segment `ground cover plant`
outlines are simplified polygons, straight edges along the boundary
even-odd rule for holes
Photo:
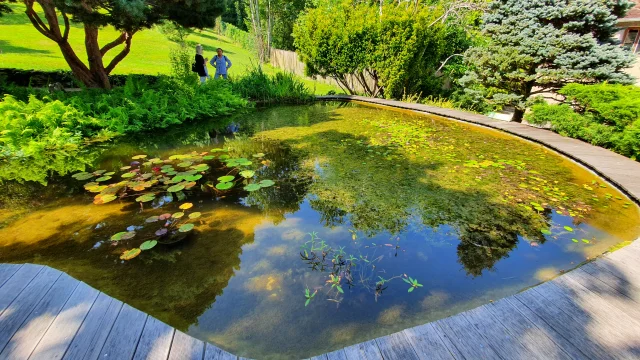
[[[549,104],[545,102],[541,102],[533,106],[531,113],[527,114],[526,118],[528,122],[541,125],[550,124],[552,130],[563,135],[583,140],[595,145],[607,148],[636,160],[640,159],[640,87],[606,83],[595,85],[589,85],[569,84],[558,92],[566,98],[562,104]]]

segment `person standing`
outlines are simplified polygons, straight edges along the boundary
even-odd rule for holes
[[[208,72],[206,68],[206,65],[207,59],[203,57],[203,49],[201,45],[197,45],[196,47],[195,64],[195,72],[197,72],[200,78],[200,83],[204,83],[209,76],[208,77]]]
[[[227,79],[227,71],[232,65],[231,61],[223,54],[223,50],[219,47],[217,50],[217,55],[212,58],[210,64],[215,67],[215,74],[214,79],[218,79],[221,75],[225,79]]]

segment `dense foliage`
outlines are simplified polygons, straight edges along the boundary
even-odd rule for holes
[[[617,46],[613,36],[618,30],[616,26],[618,16],[622,17],[633,4],[626,0],[612,1],[600,0],[596,1],[566,0],[549,2],[544,0],[494,0],[484,18],[482,32],[488,40],[487,45],[472,48],[466,54],[465,59],[470,70],[462,82],[468,91],[479,91],[501,103],[516,106],[514,121],[521,121],[529,96],[557,90],[567,83],[580,83],[591,84],[605,81],[629,83],[631,78],[622,71],[634,60],[632,54]]]
[[[563,135],[580,139],[596,145],[611,149],[621,154],[636,160],[640,158],[640,87],[605,83],[596,85],[569,84],[558,92],[566,97],[566,103],[553,105],[542,102],[533,106],[531,113],[526,116],[527,121],[536,124],[551,124],[553,130]]]
[[[108,75],[130,52],[133,37],[138,31],[169,20],[186,27],[201,27],[213,26],[216,18],[224,12],[224,0],[168,0],[152,1],[144,0],[132,1],[110,0],[89,2],[82,0],[59,1],[55,0],[22,0],[27,7],[26,14],[36,30],[57,44],[70,68],[78,80],[88,87],[111,88]],[[83,61],[84,56],[79,56],[69,43],[69,36],[72,22],[82,23],[85,36],[85,49],[87,62]],[[117,38],[102,45],[98,41],[99,29],[109,25],[121,32]],[[107,63],[104,58],[106,54],[117,47],[120,51]]]
[[[387,4],[381,6],[344,0],[337,2],[327,2],[316,8],[307,10],[300,18],[294,29],[295,44],[301,60],[305,63],[308,74],[335,78],[350,94],[355,92],[349,84],[348,79],[352,74],[369,96],[383,96],[389,98],[400,98],[404,93],[431,95],[441,92],[445,78],[437,72],[443,62],[454,54],[462,52],[471,45],[469,36],[457,17],[450,17],[447,5],[418,6]],[[456,57],[449,61],[455,63]]]
[[[233,91],[241,95],[246,98],[262,103],[300,103],[312,101],[314,100],[313,92],[308,89],[303,82],[294,75],[290,73],[277,72],[273,77],[265,74],[259,66],[244,76],[232,82]]]

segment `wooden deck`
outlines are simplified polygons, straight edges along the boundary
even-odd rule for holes
[[[517,294],[460,314],[315,357],[312,359],[504,359],[640,359],[640,239],[628,246],[584,265],[553,280]],[[29,264],[20,265],[0,264],[0,359],[196,359],[200,360],[229,359],[242,359],[214,346],[191,337],[57,270],[44,266]],[[453,110],[387,100],[333,95],[324,99],[356,100],[435,114],[499,129],[540,143],[572,158],[619,186],[636,202],[640,202],[640,164],[606,150],[543,130]]]
[[[505,359],[640,359],[640,240],[632,244],[538,286],[517,294],[457,315],[318,356],[312,359]],[[0,359],[157,359],[230,360],[238,357],[177,330],[57,270],[45,266],[29,264],[20,265],[0,264]]]

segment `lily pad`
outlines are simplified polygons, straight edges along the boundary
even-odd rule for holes
[[[265,154],[263,153],[259,153],[251,155],[255,158],[261,158],[265,156]]]
[[[223,183],[228,182],[230,182],[234,180],[235,176],[231,175],[225,175],[227,176],[222,176],[217,179],[218,181]]]
[[[157,218],[162,221],[162,220],[166,220],[170,218],[171,218],[171,214],[167,213],[161,215]]]
[[[167,191],[172,192],[177,192],[183,190],[185,188],[184,185],[180,184],[176,185],[174,185],[168,188]]]
[[[576,239],[574,238],[573,237],[572,242],[576,243],[580,242]]]
[[[184,216],[184,212],[177,212],[171,215],[172,218],[177,219],[182,218]]]
[[[105,185],[97,185],[95,186],[89,187],[85,187],[86,190],[92,193],[97,193],[101,192],[107,188],[109,187]]]
[[[215,185],[216,189],[221,190],[226,190],[231,189],[234,185],[234,183],[230,182],[222,182]]]
[[[94,198],[94,204],[104,204],[112,201],[118,198],[116,197],[118,196],[110,194],[102,195],[100,194],[95,197]]]
[[[74,178],[81,181],[87,180],[93,177],[94,177],[94,175],[90,173],[85,172],[82,172],[72,175],[73,179]]]
[[[256,191],[262,188],[259,184],[250,184],[246,186],[245,185],[244,190],[251,192]]]
[[[105,170],[97,170],[93,172],[93,175],[98,176],[103,174],[107,171]]]
[[[125,173],[120,176],[123,178],[131,178],[135,176],[136,174],[137,173],[129,172],[127,173]]]
[[[143,242],[140,246],[140,250],[144,251],[149,250],[156,246],[157,245],[157,241],[155,240],[150,240]]]
[[[156,222],[159,220],[159,216],[152,216],[148,218],[144,221],[147,223],[151,223]]]
[[[122,240],[122,236],[128,232],[120,232],[111,236],[110,240],[113,241],[118,241]]]
[[[121,260],[130,260],[138,256],[141,252],[142,251],[138,248],[133,248],[135,249],[132,249],[124,251],[120,257]]]
[[[201,213],[199,212],[194,212],[188,215],[190,216],[187,216],[191,219],[196,219],[200,217],[201,215]]]
[[[203,160],[210,161],[208,160],[212,160],[216,157],[213,155],[205,155],[207,156],[203,156]]]
[[[178,230],[183,233],[191,231],[194,227],[194,224],[184,224],[180,226]]]
[[[255,171],[251,170],[243,170],[238,174],[244,178],[251,178],[255,175]]]
[[[545,235],[550,235],[553,233],[547,229],[541,229],[541,233]]]
[[[202,178],[202,175],[198,174],[196,175],[191,175],[186,177],[185,180],[191,182],[197,181],[198,180]]]
[[[573,232],[574,231],[573,228],[572,228],[568,226],[564,226],[564,229],[569,232]]]
[[[135,155],[137,156],[133,156],[132,159],[135,160],[143,159],[147,158],[147,155]]]
[[[185,203],[179,206],[179,208],[183,210],[185,210],[189,209],[193,207],[193,204],[191,203]]]
[[[156,236],[163,236],[167,234],[168,230],[166,228],[162,228],[158,230],[155,233]]]
[[[186,167],[192,166],[193,162],[187,161],[184,162],[180,162],[182,163],[177,164],[177,166],[185,168]]]
[[[274,185],[276,183],[272,180],[265,179],[265,180],[260,181],[259,184],[262,187],[269,187]]]
[[[124,166],[119,169],[122,170],[122,171],[131,169],[131,166]]]
[[[155,198],[155,194],[151,193],[149,194],[145,194],[136,198],[136,201],[139,202],[146,202],[153,201]]]
[[[101,182],[110,180],[113,177],[109,176],[105,176],[95,179],[96,182]]]
[[[589,244],[590,242],[590,241],[586,239],[582,239],[582,242],[585,243]]]

